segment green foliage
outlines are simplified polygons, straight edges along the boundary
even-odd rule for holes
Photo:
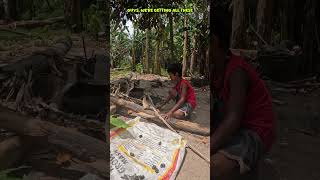
[[[136,68],[135,66],[137,72],[141,74],[142,72],[143,74],[143,65],[140,63],[136,64]]]
[[[150,39],[148,52],[151,59],[150,65],[154,65],[156,44],[160,39],[161,45],[159,51],[159,57],[161,66],[170,61],[171,57],[169,46],[170,37],[169,36],[170,32],[169,23],[169,17],[167,13],[127,13],[127,8],[173,8],[193,8],[193,13],[172,13],[173,21],[173,31],[174,51],[175,57],[178,62],[182,61],[184,38],[184,31],[188,29],[188,34],[189,38],[188,43],[188,56],[191,57],[191,50],[194,46],[191,41],[193,36],[196,36],[197,41],[198,57],[201,51],[200,50],[207,48],[208,44],[209,24],[209,19],[208,2],[200,0],[175,0],[171,1],[167,0],[161,1],[144,1],[140,0],[134,1],[128,1],[116,0],[111,2],[112,9],[111,20],[111,43],[112,47],[111,51],[112,57],[115,63],[115,67],[123,66],[124,63],[126,66],[128,61],[129,63],[132,49],[135,49],[136,71],[142,73],[143,71],[143,57],[145,53],[145,36],[146,28],[150,29]],[[130,19],[134,26],[135,36],[133,37],[129,37],[127,32],[126,22]],[[184,17],[188,16],[188,23],[186,29],[184,26]],[[167,75],[166,70],[161,68],[161,74]],[[199,60],[195,62],[199,64]]]
[[[10,173],[21,169],[28,168],[27,166],[23,166],[16,168],[8,169],[1,171],[0,172],[0,180],[21,180],[21,178],[20,178],[9,176]]]
[[[161,69],[161,75],[164,76],[169,77],[169,75],[166,69],[162,68]]]
[[[89,32],[95,35],[99,33],[98,32],[102,31],[103,23],[103,15],[104,15],[103,11],[99,10],[97,6],[94,4],[92,4],[88,9],[84,10],[83,15],[83,21],[84,29]]]
[[[126,76],[128,76],[129,75],[131,71],[128,70],[130,69],[127,69],[123,70],[111,71],[110,76],[110,78],[111,80],[119,78]]]
[[[128,124],[121,119],[114,116],[112,116],[111,115],[110,120],[111,125],[112,125],[119,128],[125,128],[125,129],[130,127]]]
[[[63,16],[64,14],[64,10],[63,12],[64,6],[64,1],[62,0],[53,0],[55,1],[50,0],[46,1],[40,0],[25,0],[23,1],[19,1],[19,12],[21,13],[20,18],[20,19],[25,20],[29,20],[33,18],[33,19],[40,20],[46,19],[54,17]],[[49,2],[50,4],[46,3]]]
[[[113,63],[114,67],[125,67],[130,66],[130,53],[132,45],[132,43],[129,38],[126,28],[127,27],[121,26],[123,25],[118,26],[114,23],[111,23],[111,33],[110,37],[111,43],[110,42],[111,47],[111,51],[110,53]]]

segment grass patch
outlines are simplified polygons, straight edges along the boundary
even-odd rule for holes
[[[169,77],[169,75],[166,69],[162,68],[161,69],[161,76]]]
[[[131,73],[130,69],[127,69],[123,70],[119,70],[110,72],[110,79],[112,80],[118,78],[124,77],[129,75]]]

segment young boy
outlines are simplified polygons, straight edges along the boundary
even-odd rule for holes
[[[160,109],[167,103],[171,100],[175,100],[176,102],[175,106],[167,113],[166,112],[165,119],[169,121],[171,117],[178,119],[189,119],[192,111],[195,109],[196,105],[196,98],[194,90],[190,83],[186,80],[182,78],[182,69],[181,64],[175,63],[177,64],[169,64],[167,68],[167,72],[168,72],[171,80],[174,84],[175,85],[171,90],[170,88],[169,94],[165,101],[157,108]]]
[[[211,158],[213,171],[212,175],[215,180],[233,180],[242,178],[244,174],[251,174],[247,172],[255,170],[258,162],[266,151],[269,151],[274,140],[274,116],[272,106],[272,101],[268,91],[263,81],[259,76],[255,69],[240,57],[232,54],[229,50],[231,30],[231,19],[228,11],[221,8],[216,8],[214,16],[210,17],[210,22],[213,27],[211,30],[211,43],[213,50],[214,70],[214,91],[215,99],[213,106],[213,124],[214,128],[211,137]]]

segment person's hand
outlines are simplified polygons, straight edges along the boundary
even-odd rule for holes
[[[173,117],[173,112],[169,111],[169,112],[165,114],[164,118],[166,121],[171,119],[172,115]]]
[[[155,107],[157,108],[156,109],[159,111],[162,109],[163,105],[159,105]]]

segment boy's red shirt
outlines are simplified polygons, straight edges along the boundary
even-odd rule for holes
[[[195,92],[193,88],[189,82],[190,81],[184,80],[186,79],[181,79],[181,80],[175,87],[176,91],[181,95],[182,91],[181,86],[182,84],[186,84],[187,86],[187,102],[191,104],[192,108],[195,109],[196,105],[196,97]]]
[[[255,69],[239,56],[231,55],[230,59],[226,67],[224,79],[221,83],[221,88],[218,95],[222,100],[225,108],[227,105],[230,91],[229,86],[229,80],[231,75],[237,68],[241,68],[247,73],[249,80],[249,87],[246,100],[246,106],[244,115],[241,122],[241,126],[252,130],[257,133],[260,137],[267,151],[270,149],[274,140],[274,119],[275,119],[272,107],[272,100],[270,95],[263,81],[259,76]],[[227,109],[223,109],[224,112]]]

